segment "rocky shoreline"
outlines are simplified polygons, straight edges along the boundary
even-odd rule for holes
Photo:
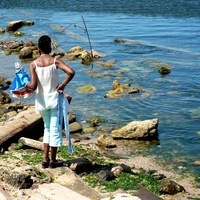
[[[81,134],[82,130],[84,132],[80,124],[76,122],[76,118],[73,114],[69,114],[70,126],[74,123],[78,124],[78,126],[75,125],[71,126],[71,132],[72,142],[76,149],[77,148],[81,147],[89,151],[102,155],[104,160],[108,160],[115,157],[117,160],[118,165],[109,171],[114,175],[115,172],[120,173],[125,170],[128,173],[138,173],[141,169],[148,170],[155,170],[155,176],[164,177],[163,180],[168,181],[160,185],[164,184],[160,192],[163,191],[158,198],[165,199],[171,199],[176,200],[185,198],[186,199],[198,199],[200,196],[200,190],[192,185],[192,178],[185,178],[171,171],[166,171],[156,163],[156,160],[151,157],[144,157],[138,153],[138,155],[132,156],[121,156],[126,154],[126,151],[120,140],[114,140],[115,146],[111,140],[111,139],[101,135],[95,137],[90,133]],[[26,168],[32,168],[40,174],[41,170],[40,161],[39,164],[33,165],[28,164],[26,160],[18,158],[24,155],[20,153],[18,145],[20,140],[15,139],[15,142],[11,143],[12,138],[18,138],[23,136],[27,137],[31,135],[31,127],[38,127],[38,123],[34,123],[34,119],[36,121],[42,117],[33,118],[34,114],[34,106],[27,106],[27,109],[23,110],[9,121],[1,123],[1,130],[7,130],[7,133],[12,133],[10,137],[7,135],[3,142],[2,135],[1,138],[1,178],[1,187],[13,197],[23,189],[32,191],[34,186],[33,181],[38,175],[33,174]],[[82,151],[81,158],[72,159],[73,157],[67,161],[67,167],[74,172],[79,174],[81,168],[81,173],[85,173],[83,169],[95,169],[95,164],[93,167],[93,163],[97,159],[95,155],[91,156],[86,156]],[[114,195],[118,192],[102,194],[100,189],[95,188],[96,192],[100,194],[101,198]],[[37,179],[36,183],[40,185],[44,183],[49,183],[50,177],[44,179]],[[24,182],[27,187],[20,189],[21,183],[18,179],[29,180],[28,183]],[[18,169],[22,169],[18,175],[15,174],[11,177],[12,172],[8,172],[9,169],[19,172]],[[38,147],[32,147],[25,143],[23,144],[36,151],[43,151]],[[18,159],[14,159],[9,156],[9,152],[17,154]],[[11,141],[9,146],[4,151],[3,147],[7,140]],[[26,126],[22,126],[18,123],[20,118]],[[67,140],[63,136],[64,146],[67,146]],[[13,124],[18,124],[18,129],[16,126],[13,132]],[[94,122],[98,123],[96,118],[90,125],[94,125]],[[15,182],[10,182],[11,179]],[[55,173],[51,176],[54,177]],[[32,119],[32,122],[28,119]],[[12,135],[14,131],[15,135]],[[42,143],[37,140],[38,143]],[[114,161],[108,161],[112,163]],[[10,169],[8,166],[9,162]],[[32,184],[29,183],[30,180]],[[8,177],[7,174],[10,174]],[[39,127],[41,127],[40,123]]]

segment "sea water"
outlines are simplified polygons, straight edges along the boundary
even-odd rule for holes
[[[21,37],[14,37],[12,33],[5,33],[0,36],[0,42],[16,40],[26,42],[31,40],[36,42],[41,35],[48,34],[56,41],[59,47],[56,51],[66,51],[75,46],[81,46],[90,52],[90,48],[86,32],[82,29],[72,26],[76,24],[85,29],[82,18],[85,20],[93,49],[106,55],[100,60],[107,61],[112,60],[115,65],[109,69],[95,64],[86,66],[77,61],[64,60],[76,71],[76,75],[66,88],[67,92],[73,96],[71,111],[77,115],[77,120],[81,122],[96,117],[106,119],[109,126],[116,129],[121,127],[134,120],[141,120],[159,118],[159,141],[142,148],[144,155],[152,155],[163,161],[167,165],[173,166],[179,173],[190,173],[196,178],[196,182],[200,183],[200,166],[193,163],[200,160],[200,85],[199,81],[200,71],[200,11],[200,1],[194,0],[172,0],[168,1],[152,0],[138,0],[134,1],[120,0],[113,1],[99,0],[90,1],[82,0],[73,1],[61,0],[54,0],[50,1],[44,0],[13,0],[7,1],[1,0],[0,5],[0,27],[6,28],[8,22],[16,20],[32,20],[35,24],[29,27],[25,26],[19,30],[26,33]],[[123,84],[130,83],[132,87],[139,87],[141,93],[124,95],[120,98],[104,98],[105,94],[111,89],[114,79]],[[5,56],[3,49],[0,49],[0,75],[12,80],[14,76],[14,62],[20,60],[16,54]],[[171,66],[171,74],[162,76],[158,71],[157,63],[163,63]],[[76,89],[89,84],[93,85],[97,90],[91,93],[79,93]],[[124,38],[132,41],[125,43],[115,43],[117,38]],[[29,73],[29,63],[22,63],[25,70]],[[34,103],[34,98],[23,101],[23,103]],[[60,80],[65,79],[65,74],[60,72]],[[70,25],[64,32],[60,31]]]

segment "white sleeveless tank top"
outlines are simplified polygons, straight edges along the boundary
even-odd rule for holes
[[[42,67],[38,67],[36,62],[34,61],[36,68],[35,70],[38,78],[37,88],[35,92],[36,92],[35,105],[35,109],[36,113],[39,113],[41,111],[48,109],[52,109],[56,107],[58,102],[58,93],[56,89],[56,88],[58,85],[58,70],[55,64],[56,58],[55,58],[53,64],[48,66]]]

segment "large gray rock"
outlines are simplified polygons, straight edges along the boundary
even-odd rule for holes
[[[142,140],[157,138],[158,134],[157,130],[158,124],[158,119],[156,118],[157,119],[152,119],[141,121],[133,121],[128,124],[120,129],[116,130],[114,130],[111,132],[111,136],[115,139],[144,139]]]

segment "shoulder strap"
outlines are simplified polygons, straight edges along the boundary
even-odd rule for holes
[[[56,68],[57,70],[58,68],[56,65],[56,58],[54,58],[54,65]]]
[[[34,63],[36,67],[38,67],[36,61],[34,59]]]

